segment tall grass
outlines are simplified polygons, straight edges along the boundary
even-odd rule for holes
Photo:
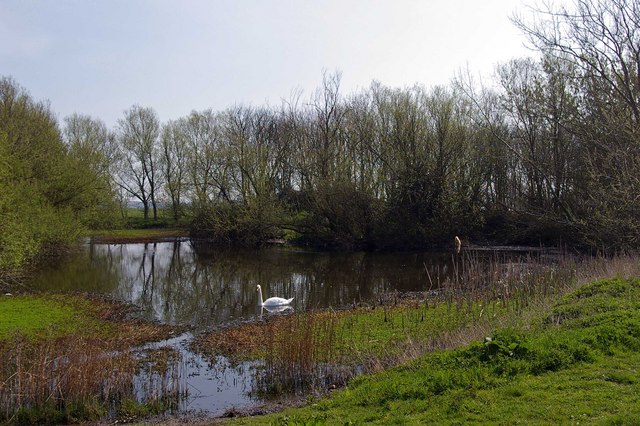
[[[139,369],[134,378],[134,383],[136,400],[144,402],[155,401],[162,401],[162,410],[176,410],[187,395],[187,390],[184,361],[180,352],[173,347],[163,346],[158,348],[145,350],[137,357]]]
[[[257,390],[262,394],[274,394],[295,391],[307,391],[338,383],[342,383],[353,374],[348,367],[336,365],[336,346],[338,318],[336,312],[328,311],[301,315],[295,315],[288,317],[283,321],[270,322],[264,329],[265,344],[264,349],[264,367],[256,377]]]
[[[95,419],[105,414],[105,404],[114,399],[131,393],[132,385],[131,379],[135,372],[135,362],[129,354],[122,354],[105,357],[104,353],[105,349],[100,341],[94,341],[84,338],[79,339],[63,338],[36,342],[20,336],[0,343],[0,355],[3,361],[0,371],[0,418],[9,422],[16,420],[20,423],[73,421],[84,418]],[[79,407],[84,407],[82,413],[78,413]]]
[[[499,304],[512,311],[519,313],[532,304],[538,303],[552,295],[562,293],[575,285],[577,277],[578,259],[567,255],[549,256],[542,253],[529,253],[518,255],[502,252],[495,252],[486,257],[486,253],[478,252],[463,252],[461,256],[456,256],[453,261],[455,271],[452,277],[443,282],[437,292],[439,299],[459,308],[466,307],[470,310],[477,306],[492,308]]]
[[[118,414],[120,401],[138,400],[144,403],[170,400],[180,394],[180,387],[173,369],[155,370],[155,374],[139,375],[140,367],[145,365],[148,369],[154,364],[148,360],[138,358],[133,351],[112,352],[112,341],[74,336],[35,340],[20,335],[0,341],[0,422],[23,424],[73,422],[99,419],[108,414]]]

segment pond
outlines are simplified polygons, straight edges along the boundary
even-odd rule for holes
[[[188,396],[181,401],[180,411],[203,411],[212,415],[222,415],[226,410],[255,406],[261,403],[252,390],[256,363],[232,364],[222,356],[209,360],[191,351],[189,344],[195,333],[238,321],[251,321],[263,315],[273,315],[259,308],[256,286],[261,285],[265,298],[275,296],[294,298],[291,306],[294,313],[331,307],[338,308],[359,304],[376,304],[383,295],[393,292],[413,292],[430,290],[456,273],[456,253],[408,252],[403,253],[323,252],[284,247],[256,249],[224,249],[188,239],[179,239],[174,241],[136,244],[83,244],[76,255],[40,270],[31,284],[35,288],[48,291],[76,291],[100,293],[141,306],[145,319],[175,325],[188,325],[190,332],[166,341],[154,343],[145,347],[171,346],[181,354],[180,374],[181,388],[188,390]]]
[[[197,329],[208,328],[241,318],[248,319],[260,315],[256,285],[260,284],[265,298],[273,296],[293,298],[292,307],[296,311],[348,306],[357,303],[374,303],[380,295],[390,292],[424,291],[430,287],[429,275],[433,281],[444,279],[451,274],[453,253],[368,253],[322,252],[278,247],[259,249],[223,249],[187,240],[138,244],[85,244],[76,256],[41,270],[32,283],[36,288],[53,291],[84,291],[102,293],[133,303],[143,308],[147,319],[160,321],[164,323],[189,325]]]

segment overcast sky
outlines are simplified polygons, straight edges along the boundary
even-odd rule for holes
[[[278,105],[295,90],[303,90],[303,98],[307,98],[320,83],[323,69],[342,72],[342,93],[347,94],[368,86],[374,79],[393,87],[447,84],[460,68],[468,68],[475,74],[490,75],[495,65],[515,57],[532,55],[524,46],[525,39],[508,19],[517,11],[527,12],[521,0],[145,0],[0,0],[0,75],[12,77],[38,100],[48,99],[60,120],[73,112],[92,115],[112,126],[132,104],[154,107],[163,121],[186,115],[192,110],[212,109],[222,110],[235,104]]]

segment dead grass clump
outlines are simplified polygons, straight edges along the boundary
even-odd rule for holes
[[[147,402],[162,402],[161,410],[164,411],[177,408],[182,400],[186,395],[186,384],[184,374],[184,366],[181,354],[174,348],[165,346],[157,348],[144,350],[142,356],[137,358],[138,364],[138,373],[135,377],[135,394],[138,400],[143,400]]]
[[[612,257],[608,257],[598,256],[593,258],[586,262],[582,262],[576,270],[579,285],[600,279],[618,277],[628,279],[640,276],[640,256],[633,254],[625,254]]]
[[[154,403],[154,400],[165,400],[167,395],[174,395],[179,387],[171,384],[177,380],[171,365],[178,362],[168,354],[153,361],[155,376],[142,393],[138,390],[142,363],[133,348],[146,342],[161,340],[178,331],[172,327],[131,319],[129,315],[136,308],[121,302],[74,296],[50,295],[53,301],[68,304],[76,309],[78,319],[84,325],[61,332],[54,327],[35,334],[23,334],[18,332],[0,341],[0,423],[57,423],[99,419],[108,412],[117,411],[119,402],[129,400]]]
[[[138,366],[145,371],[150,372],[155,372],[164,375],[180,361],[181,355],[175,348],[167,346],[163,346],[161,347],[152,349],[148,349],[144,351],[142,356],[138,360]]]
[[[336,328],[338,315],[331,311],[326,311],[290,316],[268,324],[265,328],[265,345],[264,368],[258,376],[256,380],[259,393],[277,393],[293,391],[305,391],[316,388],[321,388],[337,382],[342,383],[349,377],[353,376],[352,368],[347,368],[338,364],[337,337]]]
[[[338,366],[340,355],[337,342],[338,337],[336,330],[340,314],[332,311],[321,311],[269,318],[265,321],[245,324],[240,326],[217,331],[198,337],[194,343],[195,348],[211,356],[224,355],[233,360],[250,359],[260,359],[264,362],[258,369],[255,379],[258,394],[270,394],[309,389],[320,383],[342,383],[353,374],[353,367]]]
[[[75,421],[74,414],[78,407],[101,406],[101,410],[96,410],[90,418],[95,419],[104,413],[104,408],[112,400],[131,393],[132,389],[132,379],[136,370],[136,362],[129,353],[105,355],[109,346],[103,341],[94,339],[65,337],[52,340],[31,340],[16,335],[15,338],[0,342],[0,356],[3,360],[0,370],[0,419],[10,422],[18,415],[24,416],[29,413],[27,417],[34,422],[51,419],[40,419],[40,414],[52,410],[65,421]]]
[[[263,358],[276,342],[282,341],[288,347],[294,345],[293,336],[302,334],[306,339],[316,335],[309,330],[309,326],[321,323],[328,319],[330,323],[334,318],[338,318],[342,313],[317,311],[319,312],[308,312],[286,316],[274,316],[262,321],[246,323],[203,334],[194,339],[193,344],[196,349],[208,355],[222,355],[235,360]],[[305,326],[301,327],[301,320]],[[288,338],[280,336],[290,336]]]
[[[111,351],[120,350],[127,350],[133,346],[138,346],[148,342],[163,340],[184,330],[180,327],[148,321],[140,318],[140,308],[135,305],[118,300],[109,299],[99,295],[91,294],[78,298],[74,295],[68,302],[72,305],[80,303],[82,309],[90,316],[96,319],[105,326],[97,330],[100,336],[107,342]]]
[[[243,359],[258,355],[261,353],[264,347],[264,335],[266,327],[266,323],[248,323],[237,327],[229,328],[202,335],[196,338],[193,345],[200,350],[210,355],[219,354],[232,359]]]
[[[135,305],[118,300],[111,299],[102,295],[92,294],[83,294],[81,295],[53,295],[52,297],[69,304],[73,307],[77,307],[83,311],[90,317],[95,319],[104,326],[92,332],[97,332],[108,342],[112,350],[120,350],[148,342],[162,340],[181,331],[178,327],[143,320],[140,316],[140,308]]]
[[[133,346],[137,346],[152,341],[157,341],[165,339],[169,336],[177,334],[180,331],[175,327],[138,320],[129,320],[118,323],[118,329],[117,333],[110,337],[112,348],[124,349]]]
[[[36,340],[17,335],[13,338],[0,342],[0,356],[4,360],[0,367],[0,423],[65,423],[99,419],[109,412],[116,413],[121,411],[120,404],[124,403],[125,407],[133,401],[142,409],[147,410],[150,406],[162,410],[177,406],[184,393],[182,384],[181,355],[173,349],[166,348],[144,351],[142,356],[132,350],[113,352],[113,341],[83,337],[68,337]]]
[[[566,255],[545,256],[541,253],[536,253],[517,256],[496,252],[488,260],[477,253],[465,253],[454,260],[454,273],[452,278],[442,282],[437,291],[439,298],[447,303],[461,308],[465,306],[470,310],[478,301],[488,305],[499,300],[506,308],[520,312],[531,304],[538,302],[550,296],[559,294],[574,286],[576,282],[577,259]]]

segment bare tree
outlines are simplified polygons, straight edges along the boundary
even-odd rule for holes
[[[612,243],[619,247],[636,247],[640,239],[638,196],[640,188],[640,3],[636,0],[575,0],[570,7],[554,7],[549,4],[534,10],[534,19],[527,21],[517,16],[513,22],[528,35],[532,44],[548,55],[572,64],[576,72],[569,77],[579,93],[578,117],[570,128],[571,133],[580,145],[580,181],[575,183],[576,198],[583,200],[577,206],[580,213],[577,224],[584,238],[589,244],[607,248]]]
[[[136,198],[142,203],[144,211],[144,218],[148,220],[150,203],[153,210],[153,219],[157,221],[158,172],[157,155],[157,146],[160,130],[159,118],[153,108],[145,108],[135,105],[125,112],[125,117],[118,121],[117,135],[119,143],[122,166],[117,181],[118,185],[130,195]]]
[[[530,22],[521,17],[514,17],[513,22],[528,36],[531,43],[543,52],[547,52],[565,60],[571,60],[582,72],[581,78],[588,78],[609,90],[601,95],[614,98],[623,103],[631,112],[634,126],[640,123],[640,3],[636,0],[575,0],[571,9],[563,6],[555,8],[549,3],[543,8],[533,9],[535,19]]]
[[[220,115],[209,109],[201,112],[194,111],[187,117],[180,120],[180,128],[188,142],[187,159],[188,189],[193,202],[197,202],[199,206],[204,206],[215,200],[221,199],[226,200],[230,199],[229,166],[226,155],[226,149],[223,143],[221,135],[222,131],[220,121]]]
[[[324,71],[321,86],[314,95],[311,104],[314,114],[312,132],[310,140],[317,163],[312,173],[317,176],[323,181],[334,175],[337,167],[336,161],[344,157],[339,154],[341,150],[341,142],[340,133],[345,113],[345,109],[340,97],[341,72],[336,72],[332,74]]]
[[[161,160],[166,190],[171,200],[174,221],[178,221],[182,215],[182,199],[185,191],[187,172],[188,146],[189,142],[184,128],[185,120],[169,121],[163,126],[162,135],[162,145]]]

